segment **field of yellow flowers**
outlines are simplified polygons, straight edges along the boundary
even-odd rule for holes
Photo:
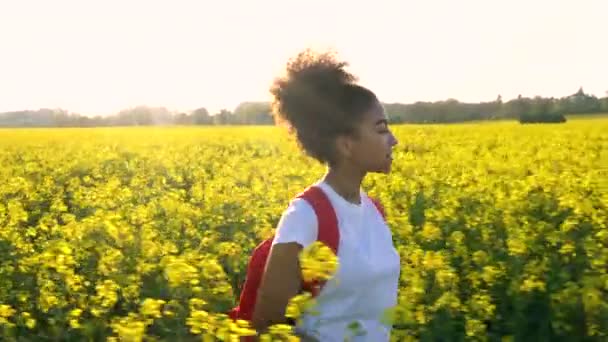
[[[291,198],[325,172],[323,167],[303,155],[287,134],[275,127],[176,127],[170,128],[0,129],[0,339],[4,341],[228,341],[250,332],[245,325],[233,324],[223,313],[234,305],[251,249],[272,231]],[[429,126],[394,126],[399,142],[391,175],[368,175],[364,189],[383,201],[403,264],[398,306],[385,316],[394,323],[394,340],[459,341],[465,340],[510,341],[604,341],[608,339],[608,119],[584,119],[557,125],[521,125],[510,122]],[[276,326],[271,332],[274,340],[289,340],[288,326]]]

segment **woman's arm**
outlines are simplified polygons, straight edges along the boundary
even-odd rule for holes
[[[298,242],[275,243],[271,248],[268,258],[264,274],[261,281],[260,286],[252,319],[252,324],[254,328],[260,334],[264,333],[270,325],[288,323],[285,316],[286,310],[289,300],[300,293],[302,280],[299,259],[299,254],[303,248]]]
[[[302,278],[299,257],[301,250],[316,240],[318,234],[317,219],[313,209],[304,199],[295,199],[283,214],[278,224],[272,246],[270,250],[264,274],[261,281],[252,320],[253,327],[260,334],[265,332],[270,325],[287,323],[287,318],[285,317],[286,309],[290,299],[299,294],[301,290]]]

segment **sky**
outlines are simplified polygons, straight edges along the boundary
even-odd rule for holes
[[[581,85],[587,93],[606,97],[608,89],[608,0],[459,0],[368,0],[309,0],[305,1],[275,0],[158,1],[154,0],[52,0],[0,0],[0,111],[46,108],[61,108],[84,115],[107,115],[138,105],[163,106],[173,111],[190,111],[203,106],[213,113],[222,108],[231,110],[242,101],[270,101],[269,87],[274,77],[280,75],[288,59],[304,48],[333,49],[350,64],[349,70],[359,77],[360,83],[372,89],[383,102],[439,101],[450,98],[473,102],[494,100],[500,93],[505,101],[518,96],[565,96],[576,92]]]

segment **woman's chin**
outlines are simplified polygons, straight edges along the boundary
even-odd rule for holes
[[[380,166],[371,172],[375,173],[387,174],[391,173],[392,169],[392,161],[388,161],[390,162],[385,163],[381,166]]]

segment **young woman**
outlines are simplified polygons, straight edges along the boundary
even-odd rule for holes
[[[381,342],[389,340],[390,328],[381,324],[381,316],[385,310],[397,304],[397,295],[400,266],[399,256],[393,245],[391,233],[380,213],[360,186],[365,176],[369,172],[389,173],[392,161],[392,148],[398,143],[387,125],[387,118],[382,106],[373,92],[355,83],[356,78],[344,69],[349,64],[337,60],[333,54],[305,50],[287,63],[286,75],[275,80],[271,89],[275,117],[290,126],[304,151],[327,166],[327,173],[314,184],[321,188],[330,201],[338,219],[340,238],[338,253],[339,267],[336,274],[325,285],[317,298],[317,315],[304,316],[302,324],[296,327],[296,331],[310,340],[343,342],[351,333],[347,326],[355,321],[365,334],[349,340]],[[303,198],[290,202],[279,223],[259,290],[252,322],[258,332],[264,332],[271,324],[286,323],[285,310],[289,300],[300,292],[302,280],[298,256],[302,249],[317,240],[318,218],[310,205]]]

